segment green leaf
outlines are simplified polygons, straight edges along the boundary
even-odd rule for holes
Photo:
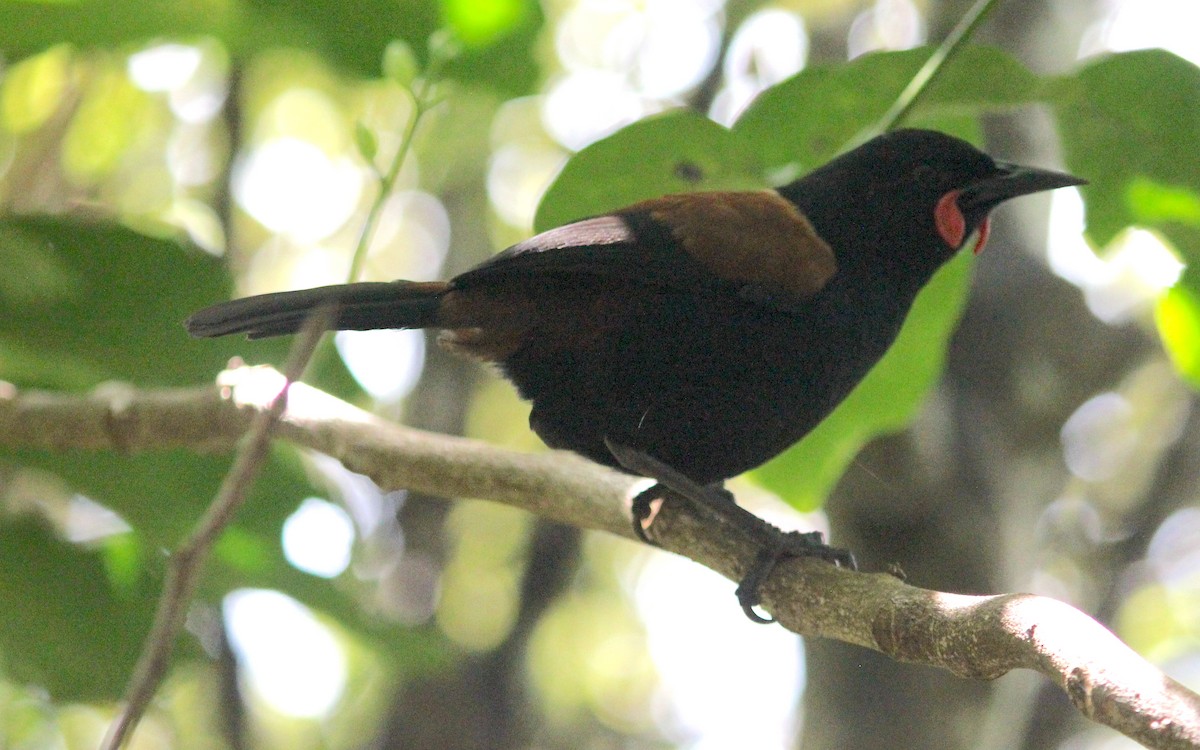
[[[355,142],[359,153],[368,164],[373,164],[375,158],[378,152],[378,142],[373,131],[360,121],[355,123]]]
[[[0,378],[27,388],[86,389],[108,380],[124,380],[143,386],[188,386],[208,382],[235,356],[257,363],[282,363],[291,344],[288,338],[248,341],[240,337],[200,340],[190,338],[181,324],[185,318],[198,309],[230,298],[232,282],[221,260],[180,241],[149,236],[119,225],[64,217],[34,216],[0,218],[0,264],[20,272],[0,279]],[[310,372],[318,375],[309,380],[349,398],[359,393],[330,344],[319,347]]]
[[[940,270],[918,297],[896,342],[881,361],[820,426],[791,449],[750,474],[756,481],[804,511],[821,507],[828,492],[863,446],[877,436],[902,429],[911,422],[943,371],[948,340],[956,327],[967,299],[972,256],[965,252]]]
[[[27,519],[0,522],[0,611],[0,660],[8,677],[44,687],[56,701],[110,700],[118,696],[136,660],[140,643],[152,620],[158,581],[143,574],[116,584],[107,573],[104,552],[63,541],[42,525]]]
[[[1129,209],[1140,225],[1147,226],[1166,226],[1172,223],[1180,223],[1200,228],[1200,193],[1195,186],[1189,187],[1167,186],[1160,184],[1149,178],[1138,175],[1131,179],[1128,186],[1126,198]]]
[[[1057,80],[1046,89],[1057,111],[1068,168],[1091,181],[1082,190],[1085,198],[1088,235],[1099,245],[1106,245],[1124,228],[1133,224],[1156,226],[1163,217],[1149,199],[1147,188],[1161,196],[1168,193],[1175,206],[1200,202],[1200,119],[1200,68],[1164,50],[1152,49],[1107,56],[1091,63],[1072,75]],[[1179,247],[1190,261],[1200,260],[1200,247]]]
[[[1170,290],[1159,299],[1155,311],[1155,321],[1164,345],[1176,368],[1190,383],[1193,387],[1200,388],[1200,296],[1197,292],[1197,281],[1190,278]]]
[[[812,66],[764,92],[749,107],[732,129],[772,169],[799,164],[806,171],[825,162],[878,122],[931,53],[931,47],[897,52],[872,53],[840,65]],[[983,112],[1013,106],[1033,100],[1038,90],[1036,77],[1007,54],[995,48],[968,46],[950,61],[914,111],[914,123],[949,113],[978,115]]]
[[[1176,287],[1158,302],[1155,319],[1164,345],[1181,374],[1200,388],[1200,338],[1197,334],[1200,275],[1192,271],[1200,262],[1200,153],[1196,148],[1200,135],[1200,67],[1161,49],[1151,49],[1107,56],[1090,63],[1072,75],[1055,80],[1047,89],[1057,110],[1069,169],[1091,180],[1083,189],[1088,234],[1099,247],[1109,243],[1129,225],[1151,228],[1168,241],[1190,267]]]
[[[14,133],[19,134],[35,130],[48,120],[60,105],[61,98],[68,88],[70,77],[71,49],[66,45],[59,45],[46,50],[43,54],[22,61],[12,66],[6,71],[0,94],[0,109],[5,125]]]
[[[121,226],[50,217],[0,218],[0,261],[30,270],[24,290],[14,279],[0,285],[0,377],[27,387],[52,387],[71,390],[94,386],[103,380],[122,379],[145,385],[192,385],[210,380],[232,356],[248,348],[234,339],[200,343],[188,337],[181,324],[185,317],[201,307],[229,298],[230,280],[218,259],[178,242],[150,237]],[[276,341],[253,349],[275,362],[286,354],[286,342]]]
[[[636,201],[672,193],[727,189],[756,189],[765,187],[757,161],[723,126],[691,111],[679,110],[639,121],[583,149],[568,162],[544,196],[537,213],[535,225],[540,231],[620,207]]]
[[[455,34],[467,47],[485,45],[502,36],[520,27],[532,10],[532,4],[526,0],[441,0],[443,14],[450,28],[454,30]]]

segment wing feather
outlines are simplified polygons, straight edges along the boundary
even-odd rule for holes
[[[612,214],[591,218],[553,229],[515,245],[453,280],[454,287],[460,289],[489,285],[505,279],[545,275],[558,277],[595,276],[637,281],[646,285],[691,289],[732,285],[750,292],[746,298],[789,303],[802,301],[817,293],[836,271],[835,255],[806,218],[792,203],[773,191],[718,192],[671,195],[638,203]]]

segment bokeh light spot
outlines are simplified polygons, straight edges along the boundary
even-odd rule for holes
[[[202,55],[200,50],[192,46],[172,43],[157,45],[131,55],[128,60],[127,65],[129,76],[137,86],[148,92],[158,92],[169,91],[183,85],[194,75],[200,66]]]
[[[346,158],[332,159],[311,142],[289,137],[269,140],[255,148],[238,166],[234,179],[234,195],[248,213],[270,230],[288,235],[299,242],[316,242],[329,236],[347,221],[357,205],[362,188],[362,180],[358,169]]]
[[[4,123],[15,133],[23,133],[40,127],[58,108],[67,84],[71,55],[67,45],[60,45],[12,65],[5,73],[3,86],[0,90],[0,110],[3,114]]]
[[[271,707],[284,714],[297,717],[318,717],[327,714],[341,696],[346,683],[346,661],[344,653],[330,631],[320,623],[306,607],[278,591],[241,589],[230,593],[224,600],[224,615],[232,646],[239,659],[250,687]]]
[[[344,362],[357,382],[373,397],[382,401],[394,401],[407,395],[415,385],[423,369],[425,356],[425,342],[423,332],[414,330],[374,330],[370,331],[340,331],[335,338],[335,344]]]
[[[285,557],[296,568],[320,577],[331,578],[341,574],[349,564],[355,534],[353,524],[347,513],[338,506],[317,498],[307,498],[285,522],[282,528],[282,544]]]

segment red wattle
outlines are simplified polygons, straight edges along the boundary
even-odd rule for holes
[[[977,238],[974,249],[974,254],[978,255],[984,249],[989,235],[990,227],[990,222],[989,217],[985,217],[979,226],[977,233]]]
[[[965,238],[966,225],[964,217],[956,202],[961,191],[953,190],[942,196],[935,208],[935,223],[939,234],[950,247],[957,249],[961,247]]]

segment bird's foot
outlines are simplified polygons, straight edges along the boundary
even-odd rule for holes
[[[774,622],[774,618],[761,616],[755,609],[761,600],[760,589],[779,562],[790,557],[813,557],[857,571],[857,562],[849,550],[833,547],[824,543],[823,535],[816,531],[811,532],[783,531],[767,522],[762,523],[752,535],[760,542],[759,550],[750,568],[742,578],[735,592],[738,601],[747,617],[757,623],[768,624]]]
[[[647,536],[644,522],[650,517],[652,501],[665,497],[669,490],[741,530],[757,544],[758,552],[748,571],[742,578],[735,593],[743,610],[751,620],[760,623],[771,623],[773,619],[761,616],[754,609],[760,602],[760,589],[780,560],[790,557],[813,557],[856,570],[857,565],[850,551],[826,545],[820,532],[784,532],[737,505],[732,494],[718,484],[703,486],[644,452],[606,439],[606,444],[621,465],[630,471],[655,479],[658,483],[636,495],[631,504],[635,535],[649,544],[659,546]]]

